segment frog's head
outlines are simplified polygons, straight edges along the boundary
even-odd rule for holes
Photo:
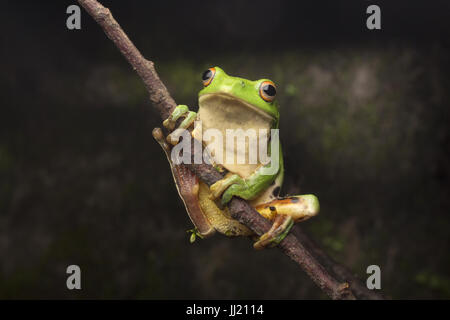
[[[199,106],[211,104],[224,106],[225,105],[231,105],[242,107],[239,112],[256,112],[265,117],[269,117],[274,125],[278,124],[279,117],[278,104],[275,99],[276,91],[276,86],[271,80],[263,79],[252,81],[242,78],[229,76],[220,68],[216,66],[205,71],[202,77],[204,87],[199,93]]]

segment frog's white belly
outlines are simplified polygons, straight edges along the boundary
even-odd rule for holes
[[[204,144],[209,147],[214,161],[222,165],[229,171],[240,175],[241,177],[246,178],[256,171],[262,164],[262,160],[259,155],[259,146],[267,146],[272,122],[272,118],[264,113],[241,100],[225,94],[208,94],[200,97],[199,102],[200,105],[198,113],[198,117],[201,121]],[[221,134],[223,138],[221,143],[217,143],[214,138],[209,141],[205,141],[206,135],[206,131],[211,129],[218,130]],[[227,136],[227,130],[233,130],[236,135],[237,139],[232,136],[229,131]],[[259,129],[267,130],[265,136]]]

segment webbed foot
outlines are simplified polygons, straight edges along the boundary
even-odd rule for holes
[[[258,241],[254,245],[254,249],[261,249],[268,246],[274,246],[280,243],[286,236],[288,234],[294,223],[308,219],[318,214],[320,207],[319,202],[316,196],[310,194],[306,195],[292,196],[289,197],[277,199],[267,203],[261,204],[255,207],[258,212],[267,219],[272,220],[273,224],[270,230],[261,236]]]
[[[274,213],[276,214],[272,227],[264,234],[260,237],[258,241],[254,243],[254,248],[258,250],[268,247],[272,247],[278,245],[287,235],[291,229],[294,224],[294,220],[291,216],[282,214],[278,214]],[[273,207],[270,209],[275,211],[277,210]]]

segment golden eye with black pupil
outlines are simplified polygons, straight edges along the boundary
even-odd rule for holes
[[[215,75],[216,71],[214,67],[208,69],[203,73],[202,78],[203,84],[205,87],[209,85],[213,79]]]
[[[262,99],[268,102],[272,102],[275,98],[276,92],[276,88],[275,84],[271,81],[263,81],[260,86],[259,91],[260,95]]]

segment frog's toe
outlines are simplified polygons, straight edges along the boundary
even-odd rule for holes
[[[163,122],[163,126],[169,130],[173,130],[175,125],[175,121],[173,121],[170,117],[166,119]]]
[[[185,118],[181,124],[180,124],[179,128],[184,129],[186,129],[190,127],[195,121],[197,116],[196,112],[195,112],[190,111],[185,114]]]
[[[184,128],[178,128],[175,130],[166,137],[166,141],[172,145],[174,145],[174,146],[179,143],[180,138],[183,134],[185,130]]]
[[[258,250],[268,247],[272,247],[278,245],[287,235],[291,229],[294,224],[294,221],[292,217],[288,215],[278,214],[275,218],[272,227],[264,234],[260,237],[258,241],[254,243],[254,248]],[[277,210],[274,207],[273,210]]]
[[[210,186],[210,199],[213,200],[214,200],[220,197],[223,192],[225,191],[226,187],[224,187],[224,179],[220,180]]]
[[[170,148],[164,139],[164,135],[161,129],[162,128],[157,127],[153,129],[152,134],[155,140],[158,142],[165,152],[170,152]]]
[[[185,105],[178,105],[166,120],[163,121],[163,126],[168,129],[172,131],[175,127],[177,121],[180,117],[184,116],[190,112],[188,107]]]

